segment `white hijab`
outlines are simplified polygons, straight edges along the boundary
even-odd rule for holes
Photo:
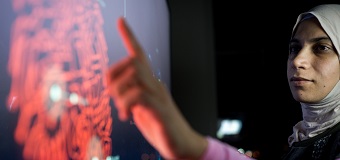
[[[340,120],[340,82],[338,82],[331,92],[322,100],[318,103],[313,104],[301,103],[300,102],[301,106],[303,115],[303,120],[297,123],[293,128],[293,134],[288,138],[288,142],[291,147],[292,143],[308,139],[317,135],[332,127],[337,124]],[[293,28],[293,35],[298,24],[305,19],[313,16],[317,18],[321,25],[324,30],[330,38],[339,55],[340,47],[340,4],[323,4],[313,8],[307,12],[301,13],[298,17],[296,22]]]

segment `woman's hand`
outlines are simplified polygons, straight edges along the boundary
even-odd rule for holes
[[[154,77],[149,63],[142,48],[123,18],[118,18],[118,30],[126,48],[128,53],[127,57],[112,66],[107,73],[107,77],[109,92],[113,99],[118,112],[119,119],[124,121],[128,119],[131,114],[136,125],[148,142],[156,148],[165,159],[198,159],[202,154],[207,146],[207,142],[204,137],[200,135],[192,129],[178,109],[170,93],[165,86],[158,79]]]

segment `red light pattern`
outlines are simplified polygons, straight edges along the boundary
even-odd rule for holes
[[[97,0],[12,0],[13,9],[16,14],[16,18],[13,22],[11,33],[11,41],[8,71],[12,79],[10,91],[8,98],[8,110],[12,112],[20,112],[14,136],[17,143],[23,146],[23,159],[89,159],[93,158],[104,159],[111,154],[111,139],[112,123],[110,98],[106,90],[103,71],[108,67],[107,47],[102,27],[103,21],[99,4]]]

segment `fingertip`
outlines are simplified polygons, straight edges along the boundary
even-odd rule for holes
[[[108,86],[109,86],[111,81],[110,70],[107,70],[105,74],[105,85]]]
[[[124,17],[119,17],[118,20],[117,24],[118,30],[119,33],[124,45],[130,56],[136,56],[136,50],[140,49],[137,47],[140,47],[135,45],[138,45],[134,36],[129,26]]]
[[[118,114],[120,121],[127,121],[128,117],[129,116],[125,113],[121,113],[123,112],[119,113],[119,116]]]
[[[117,23],[118,29],[121,31],[123,28],[125,24],[125,18],[121,16],[121,17],[118,18]]]
[[[111,82],[111,68],[108,68],[105,72],[106,85],[109,86]]]

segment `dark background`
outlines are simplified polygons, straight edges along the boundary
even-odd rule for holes
[[[227,109],[235,111],[258,110],[261,104],[272,108],[277,113],[279,108],[283,109],[284,104],[291,104],[289,97],[291,97],[286,77],[286,61],[288,53],[288,43],[291,31],[294,24],[299,13],[308,9],[317,4],[321,4],[321,1],[310,0],[294,1],[290,0],[283,2],[274,2],[277,4],[260,3],[257,1],[254,3],[242,1],[232,5],[228,4],[223,4],[223,1],[213,0],[214,34],[215,41],[217,88],[218,94],[219,116],[224,116],[224,109],[222,106],[235,102],[241,102],[243,105]],[[226,101],[225,99],[229,94],[236,95],[232,101]],[[283,100],[284,98],[285,102],[279,100]]]

